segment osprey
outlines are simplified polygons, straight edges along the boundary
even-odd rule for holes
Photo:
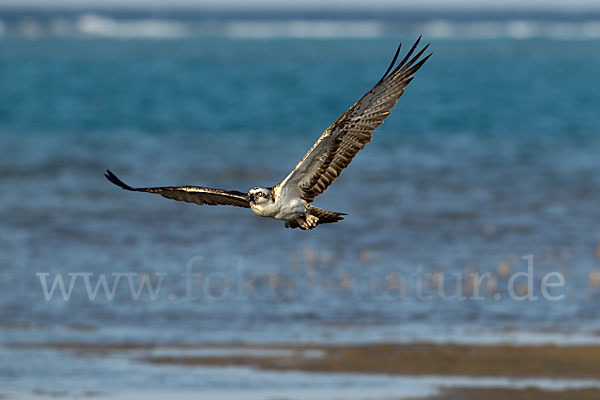
[[[429,44],[411,58],[420,43],[420,37],[399,64],[394,68],[400,52],[401,44],[398,48],[389,67],[379,82],[330,126],[324,132],[308,152],[282,182],[273,187],[255,187],[247,193],[236,191],[193,186],[133,188],[123,182],[108,169],[105,175],[110,182],[126,190],[159,194],[170,199],[194,203],[201,205],[228,205],[249,208],[258,216],[284,220],[286,228],[312,229],[321,224],[337,222],[346,214],[322,209],[309,204],[332,184],[360,150],[371,140],[372,133],[381,125],[401,96],[415,74],[431,55],[421,58]]]

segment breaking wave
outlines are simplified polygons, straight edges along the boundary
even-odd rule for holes
[[[122,38],[181,38],[189,35],[188,28],[184,23],[171,20],[152,19],[134,20],[118,20],[98,15],[90,14],[86,14],[78,18],[76,22],[77,31],[81,34],[91,36]]]
[[[383,23],[374,20],[362,21],[346,21],[324,20],[308,21],[310,20],[292,20],[290,21],[233,21],[226,24],[223,32],[225,36],[237,38],[375,38],[383,36],[385,32],[385,27]]]
[[[595,39],[600,38],[600,21],[594,20],[579,22],[563,22],[523,20],[491,21],[463,22],[459,23],[443,20],[436,20],[422,24],[422,32],[429,37],[467,39],[489,39],[502,38],[519,39],[542,38],[571,40],[576,39]]]
[[[543,38],[569,40],[600,39],[600,19],[595,19],[576,21],[552,21],[519,19],[493,20],[457,21],[449,19],[431,19],[418,22],[403,22],[375,19],[236,19],[227,17],[219,19],[202,20],[169,18],[118,18],[100,14],[85,13],[69,17],[38,18],[25,16],[6,21],[0,20],[0,36],[20,36],[30,38],[54,36],[92,37],[122,39],[175,39],[189,37],[212,37],[268,39],[287,38],[374,38],[421,34],[430,38],[447,39],[522,39]]]

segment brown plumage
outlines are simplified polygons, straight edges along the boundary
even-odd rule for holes
[[[276,191],[285,185],[296,183],[301,191],[300,195],[306,201],[310,203],[333,183],[350,163],[357,153],[364,148],[367,143],[371,141],[372,134],[383,122],[404,92],[405,87],[411,82],[413,76],[432,54],[421,57],[430,44],[427,45],[411,58],[419,44],[421,37],[419,38],[397,67],[393,68],[400,51],[400,45],[391,64],[381,80],[328,128],[324,132],[318,140],[287,177],[276,187]]]

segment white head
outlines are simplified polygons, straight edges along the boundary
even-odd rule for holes
[[[248,193],[248,201],[256,205],[262,205],[270,203],[274,201],[271,190],[266,188],[257,188],[259,187],[251,189]]]

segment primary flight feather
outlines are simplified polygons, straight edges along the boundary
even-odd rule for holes
[[[416,73],[432,54],[422,57],[429,45],[425,46],[413,56],[420,42],[420,37],[399,64],[395,66],[402,46],[399,46],[389,67],[379,82],[331,125],[326,130],[303,158],[281,183],[269,188],[253,188],[247,193],[230,190],[217,189],[194,186],[133,188],[122,181],[108,169],[105,175],[110,182],[126,190],[152,193],[156,193],[170,199],[195,203],[201,205],[229,205],[250,208],[256,215],[278,219],[285,221],[285,226],[292,228],[311,229],[320,224],[336,222],[343,218],[344,213],[329,211],[310,205],[318,195],[322,194],[339,176],[357,154],[371,139],[372,134],[385,120]]]

